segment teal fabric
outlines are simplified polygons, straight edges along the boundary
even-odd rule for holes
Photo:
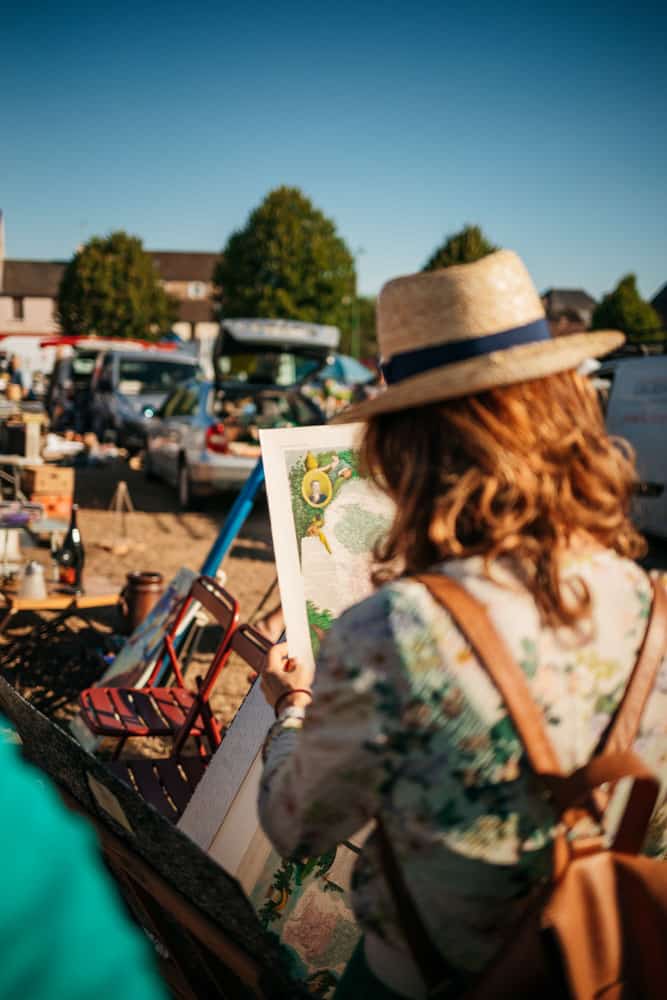
[[[373,973],[366,962],[364,951],[364,938],[362,937],[353,953],[334,994],[334,1000],[389,1000],[405,1000],[402,996],[384,985]]]
[[[23,761],[17,749],[8,739],[5,724],[0,735],[0,870],[3,874],[0,895],[0,997],[4,1000],[107,1000],[162,1000],[167,995],[155,971],[151,949],[142,932],[130,922],[115,889],[98,856],[94,836],[83,820],[67,811],[46,778]]]

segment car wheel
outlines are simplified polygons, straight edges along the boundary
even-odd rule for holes
[[[191,487],[187,465],[183,460],[179,466],[178,477],[178,497],[179,505],[182,510],[186,510],[190,508],[192,503],[192,494]]]

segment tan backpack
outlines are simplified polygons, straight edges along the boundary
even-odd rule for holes
[[[590,762],[569,775],[563,775],[539,709],[531,695],[526,679],[480,602],[453,579],[438,574],[417,577],[448,611],[497,687],[525,749],[532,770],[546,786],[561,825],[555,840],[552,879],[529,896],[522,919],[510,931],[500,954],[473,984],[464,985],[431,941],[407,888],[381,821],[378,825],[378,840],[385,873],[394,896],[406,940],[432,997],[463,996],[472,1000],[506,997],[575,998],[579,1000],[635,1000],[667,997],[667,863],[639,855],[660,789],[658,781],[631,748],[648,698],[667,649],[667,596],[661,584],[654,584],[653,608],[644,641],[621,703]],[[568,841],[567,833],[585,813],[601,823],[614,783],[625,777],[634,779],[627,803],[611,846],[602,836]]]

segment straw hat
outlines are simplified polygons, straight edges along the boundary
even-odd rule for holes
[[[377,305],[377,330],[383,372],[388,388],[377,397],[348,408],[335,419],[339,422],[362,420],[374,415],[477,393],[491,388],[537,378],[577,367],[586,359],[603,355],[622,345],[625,336],[617,331],[597,331],[552,338],[541,301],[522,260],[510,250],[500,250],[473,263],[397,278],[387,283],[380,292]]]

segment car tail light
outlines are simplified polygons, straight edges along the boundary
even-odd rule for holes
[[[207,449],[215,453],[221,454],[228,452],[228,444],[225,432],[225,428],[223,423],[219,422],[208,427],[206,434],[206,445]]]

